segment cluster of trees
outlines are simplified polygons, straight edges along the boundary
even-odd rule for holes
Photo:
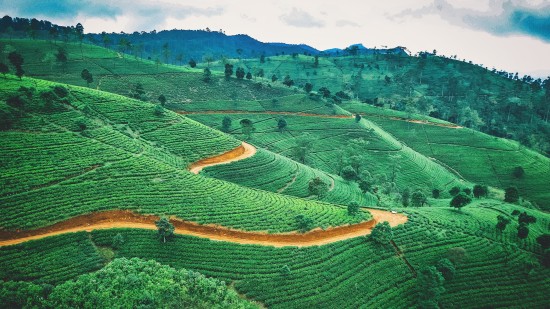
[[[23,63],[24,63],[24,59],[21,54],[16,51],[11,51],[8,55],[8,59],[10,63],[13,67],[15,71],[15,75],[21,79],[25,72],[22,67]],[[0,62],[0,73],[4,75],[4,79],[6,74],[10,72],[10,69],[8,65],[2,62]]]
[[[94,273],[82,275],[75,280],[70,280],[55,286],[48,284],[39,284],[28,282],[0,282],[0,303],[7,308],[110,308],[114,307],[123,308],[257,308],[257,306],[243,299],[233,290],[227,287],[225,283],[216,279],[206,277],[199,273],[183,269],[177,270],[154,261],[147,261],[136,258],[129,259],[121,258],[115,259],[102,269]]]
[[[6,15],[0,19],[0,33],[10,38],[15,37],[25,37],[57,40],[59,38],[66,42],[70,40],[78,40],[82,41],[83,37],[83,26],[79,23],[74,26],[61,26],[53,24],[51,22],[43,20],[38,20],[35,18],[30,19],[26,18],[11,17]]]

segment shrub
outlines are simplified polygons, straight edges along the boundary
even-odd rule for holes
[[[468,196],[463,192],[462,192],[453,197],[453,198],[450,203],[450,206],[459,209],[463,207],[471,202],[471,198]]]
[[[358,202],[354,201],[350,203],[347,208],[349,216],[350,215],[356,215],[358,212],[359,214],[360,206]]]
[[[504,200],[505,202],[514,203],[518,202],[519,198],[519,192],[517,188],[512,186],[505,189],[505,196]]]
[[[313,227],[313,220],[310,218],[302,214],[296,216],[297,228],[301,233],[304,233],[312,229]]]

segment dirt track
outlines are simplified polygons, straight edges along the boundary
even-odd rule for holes
[[[327,244],[338,241],[370,234],[373,227],[379,222],[388,221],[392,227],[403,224],[408,220],[404,214],[393,214],[387,211],[372,209],[368,209],[373,216],[373,220],[352,225],[330,228],[326,230],[316,229],[304,234],[294,233],[272,234],[261,232],[251,232],[229,229],[224,227],[212,225],[200,225],[196,223],[172,218],[171,222],[175,225],[175,234],[196,236],[218,241],[224,241],[242,244],[251,244],[280,247],[287,246],[296,246],[301,247]],[[41,228],[34,230],[18,231],[0,231],[0,246],[12,245],[36,239],[62,234],[83,231],[118,228],[134,228],[156,230],[154,222],[158,220],[158,216],[146,215],[140,215],[127,210],[114,210],[94,213],[75,217],[48,227]]]
[[[220,155],[200,160],[196,162],[191,164],[188,168],[191,173],[197,174],[205,167],[223,164],[227,164],[232,162],[237,161],[253,156],[256,152],[256,148],[248,143],[242,142],[242,144],[236,148]]]

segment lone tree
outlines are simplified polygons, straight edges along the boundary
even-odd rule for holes
[[[411,202],[413,206],[418,207],[425,206],[423,205],[427,202],[427,198],[425,194],[421,191],[418,190],[414,192],[411,197]]]
[[[174,227],[166,217],[162,217],[161,219],[155,222],[155,224],[158,229],[159,235],[165,244],[167,237],[168,239],[172,237],[173,237],[175,228]]]
[[[208,83],[209,82],[211,81],[211,76],[212,74],[210,69],[209,68],[205,68],[203,71],[203,81]]]
[[[224,132],[228,132],[231,126],[232,122],[231,118],[227,116],[225,116],[222,121],[222,131]]]
[[[440,196],[441,190],[436,188],[437,189],[433,189],[432,192],[432,196],[433,198],[438,199]]]
[[[251,72],[247,72],[246,77],[246,79],[251,80],[252,79],[252,75]]]
[[[310,218],[302,214],[300,214],[295,217],[297,224],[297,229],[302,233],[304,233],[312,229],[313,227],[313,220]]]
[[[456,270],[454,264],[447,258],[443,258],[438,261],[438,262],[436,266],[437,270],[442,274],[445,280],[451,280],[454,276]]]
[[[195,68],[197,64],[195,60],[194,59],[190,59],[190,61],[188,63],[191,68]]]
[[[294,82],[289,75],[286,75],[284,79],[283,84],[287,86],[288,87],[292,87],[290,86],[294,85]]]
[[[476,184],[473,188],[473,194],[475,198],[487,197],[488,193],[488,187],[484,185],[482,185]]]
[[[20,80],[24,74],[24,69],[23,71],[22,66],[24,62],[24,60],[21,54],[20,54],[15,51],[13,51],[8,54],[8,59],[10,62],[15,68],[16,72],[15,71],[16,75]]]
[[[325,98],[331,97],[330,96],[331,93],[329,89],[325,87],[322,87],[317,91]]]
[[[307,82],[304,86],[304,89],[306,92],[307,93],[311,92],[313,89],[313,85],[311,83]]]
[[[284,118],[280,118],[278,121],[277,126],[280,132],[284,132],[282,131],[287,127],[287,123],[285,119]]]
[[[352,201],[348,206],[347,208],[348,212],[349,215],[353,216],[359,213],[360,207],[359,203],[355,202],[357,201]]]
[[[518,166],[514,168],[512,175],[516,178],[519,179],[524,177],[525,173],[524,169],[520,166]]]
[[[316,177],[309,181],[308,186],[308,190],[311,195],[315,195],[319,197],[320,198],[326,195],[326,194],[329,190],[329,184],[325,183],[320,177]]]
[[[272,82],[276,82],[278,79],[278,78],[274,73],[271,78]]]
[[[527,238],[529,233],[529,229],[527,224],[521,224],[518,226],[518,230],[517,235],[519,239],[523,240]]]
[[[252,132],[255,130],[253,126],[253,122],[249,119],[242,119],[240,122],[242,132],[245,136],[246,139],[250,139],[251,137]]]
[[[375,242],[379,244],[384,245],[389,244],[390,242],[393,238],[393,232],[389,223],[389,222],[385,221],[377,224],[372,231],[372,232],[369,238],[373,240]]]
[[[502,234],[506,227],[511,221],[510,219],[502,215],[498,215],[497,218],[497,222],[496,227],[497,231],[498,231]]]
[[[242,67],[238,67],[236,71],[236,75],[237,79],[238,79],[242,80],[245,76],[245,72],[243,68]]]
[[[517,188],[512,186],[505,189],[505,196],[504,200],[505,202],[514,203],[518,202],[519,198],[519,193]]]
[[[224,75],[225,73],[225,77],[228,81],[229,79],[233,73],[233,66],[232,64],[226,63],[225,66]]]
[[[89,86],[89,84],[93,82],[93,77],[91,73],[86,68],[82,70],[81,74],[81,78],[86,81],[87,85],[88,88]]]
[[[62,48],[58,48],[58,50],[55,56],[56,57],[56,61],[61,64],[63,74],[65,72],[65,68],[68,61],[67,51],[64,48],[60,47]]]
[[[165,106],[166,101],[167,101],[166,97],[162,94],[158,97],[158,100],[162,106]]]
[[[471,202],[471,198],[464,193],[465,192],[460,192],[460,193],[453,197],[453,198],[450,203],[450,206],[455,208],[458,210],[465,206]]]
[[[358,123],[361,119],[362,118],[360,114],[358,113],[356,114],[355,115],[355,121]]]
[[[449,194],[452,196],[456,196],[461,191],[460,187],[456,186],[452,187],[449,191]]]

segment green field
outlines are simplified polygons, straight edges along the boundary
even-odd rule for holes
[[[224,78],[222,62],[210,63],[213,74],[209,83],[203,80],[204,63],[195,68],[159,64],[88,44],[0,39],[3,50],[16,50],[24,56],[26,74],[21,80],[10,74],[0,77],[0,143],[0,235],[44,227],[81,215],[108,210],[126,210],[181,219],[203,225],[259,233],[303,233],[300,219],[307,219],[309,228],[331,233],[330,228],[351,225],[372,219],[366,208],[354,215],[347,209],[350,203],[407,214],[408,222],[393,229],[393,241],[376,242],[376,236],[343,238],[326,245],[273,247],[212,240],[178,234],[164,244],[156,231],[134,228],[116,228],[65,234],[0,247],[0,274],[3,280],[20,287],[19,302],[33,283],[43,289],[58,289],[85,274],[96,275],[111,271],[113,258],[141,258],[224,281],[228,288],[218,281],[211,281],[223,295],[234,288],[240,296],[270,308],[415,308],[421,305],[424,270],[446,258],[451,259],[455,277],[443,280],[444,291],[436,301],[439,308],[546,308],[550,291],[548,255],[536,239],[550,231],[550,158],[509,139],[498,138],[408,109],[398,110],[386,108],[420,94],[437,97],[441,69],[477,77],[482,69],[449,60],[429,59],[423,76],[424,84],[413,88],[413,95],[400,84],[385,82],[384,75],[403,81],[418,63],[396,55],[321,57],[316,67],[312,56],[269,56],[263,64],[259,59],[227,60],[252,72],[264,68],[265,78],[244,79]],[[244,140],[258,150],[248,158],[205,168],[197,176],[187,170],[192,163],[236,149]],[[335,92],[350,86],[359,78],[362,82],[345,91],[364,97],[380,96],[378,107],[355,100],[340,101],[305,92],[299,87],[308,81]],[[459,187],[472,201],[460,209],[450,208],[452,187]],[[520,212],[534,216],[523,239],[518,236]],[[504,203],[504,189],[517,186],[521,198],[515,203]],[[476,199],[468,190],[476,184],[489,186],[489,196]],[[309,184],[317,177],[329,187],[325,194],[313,194]],[[491,75],[490,96],[509,83]],[[61,46],[67,51],[68,61],[61,64],[52,57]],[[0,299],[8,304],[10,283],[0,283]],[[79,74],[87,67],[95,78],[88,88]],[[498,215],[510,221],[502,233],[496,229]],[[280,83],[286,74],[295,79],[296,87],[286,87]],[[424,196],[423,208],[411,201],[414,193]],[[136,96],[136,84],[142,84],[144,92]],[[157,99],[161,94],[168,99],[163,107]],[[514,177],[515,168],[522,167],[524,174]],[[124,241],[114,245],[119,233]],[[224,118],[230,119],[230,125],[223,126]],[[273,73],[280,79],[272,83]],[[441,193],[432,197],[434,188]]]

